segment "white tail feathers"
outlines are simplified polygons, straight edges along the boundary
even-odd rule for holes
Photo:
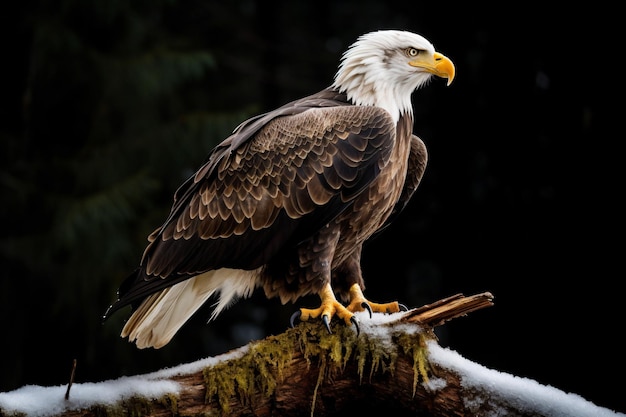
[[[251,296],[257,285],[259,270],[247,271],[223,268],[218,270],[209,271],[186,280],[148,296],[132,314],[122,330],[121,337],[128,337],[130,342],[135,342],[139,349],[151,347],[158,349],[166,345],[176,333],[203,304],[213,295],[217,292],[219,296],[209,320],[213,320],[216,316],[238,298]]]

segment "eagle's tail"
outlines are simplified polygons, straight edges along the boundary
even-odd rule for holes
[[[141,349],[150,347],[160,348],[166,345],[176,333],[203,304],[213,295],[217,292],[219,296],[209,320],[213,320],[220,312],[239,297],[249,297],[257,286],[258,270],[248,271],[229,269],[225,268],[206,272],[155,293],[147,297],[132,314],[122,330],[121,337],[128,337],[130,342],[134,342]]]

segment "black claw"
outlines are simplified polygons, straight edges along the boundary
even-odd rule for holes
[[[322,315],[322,320],[329,334],[332,334],[331,327],[330,329],[329,319],[328,315]]]
[[[399,303],[399,307],[400,311],[408,311],[408,307],[406,305]]]
[[[366,302],[362,302],[361,307],[362,307],[368,310],[370,318],[372,318],[373,312],[371,306]]]
[[[350,320],[354,325],[356,328],[357,337],[359,336],[360,332],[359,324],[357,319],[354,316],[350,318]],[[371,313],[371,310],[370,311]]]
[[[300,320],[301,314],[302,314],[300,310],[295,311],[290,318],[290,324],[292,328],[295,327],[294,323],[296,319]]]

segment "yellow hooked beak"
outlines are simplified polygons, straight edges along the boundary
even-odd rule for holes
[[[431,56],[423,57],[421,53],[416,60],[408,61],[410,66],[422,68],[435,75],[443,78],[447,78],[447,85],[449,86],[452,82],[455,76],[455,67],[452,61],[441,53],[436,52]]]

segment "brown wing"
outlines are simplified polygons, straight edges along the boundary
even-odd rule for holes
[[[118,301],[108,310],[107,315],[127,304],[134,303],[159,290],[208,270],[225,267],[243,269],[254,269],[264,264],[286,245],[294,245],[310,236],[347,208],[352,201],[378,174],[389,158],[395,137],[395,125],[386,112],[374,107],[339,106],[335,107],[315,107],[289,115],[271,119],[254,133],[236,147],[231,145],[238,140],[236,132],[212,153],[205,164],[176,193],[175,202],[168,220],[152,234],[137,273],[130,276],[120,287]]]

